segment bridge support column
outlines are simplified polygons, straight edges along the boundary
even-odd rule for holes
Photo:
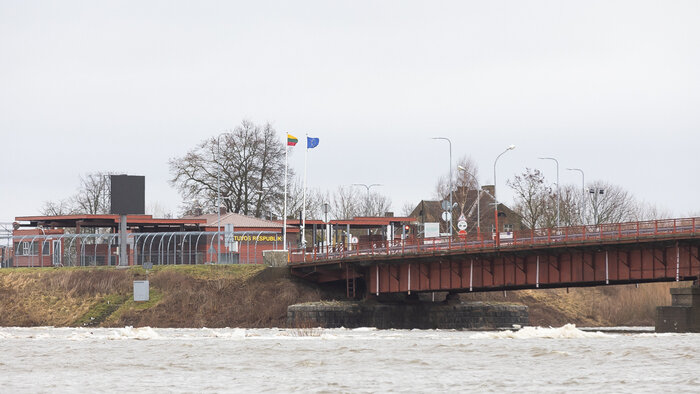
[[[375,327],[381,329],[486,329],[507,328],[512,329],[514,325],[524,326],[529,322],[527,306],[515,304],[476,302],[460,303],[453,297],[444,303],[421,302],[415,293],[406,297],[405,302],[393,302],[383,303],[375,301],[366,302],[344,301],[309,303],[289,306],[287,310],[287,324],[291,327],[319,326],[328,328],[337,327],[353,328],[360,327]]]
[[[696,333],[700,332],[700,287],[696,285],[685,288],[671,288],[670,290],[672,297],[672,305],[657,307],[656,332],[692,332]]]

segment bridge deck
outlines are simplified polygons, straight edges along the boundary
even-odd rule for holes
[[[605,284],[696,279],[700,273],[700,236],[697,230],[700,220],[691,218],[664,220],[524,231],[499,241],[477,237],[390,241],[357,246],[353,248],[295,251],[291,255],[291,269],[294,274],[319,282],[345,280],[354,291],[355,279],[363,279],[367,290],[373,293],[436,291],[487,291],[524,288],[589,286]]]

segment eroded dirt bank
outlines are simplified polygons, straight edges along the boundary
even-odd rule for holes
[[[315,301],[341,299],[344,292],[340,289],[318,288],[311,284],[290,276],[285,268],[266,268],[262,266],[233,265],[229,266],[157,266],[149,275],[152,300],[145,303],[133,303],[132,298],[132,280],[145,279],[145,271],[138,267],[126,269],[103,268],[0,269],[0,326],[106,326],[197,327],[285,327],[288,305]],[[655,306],[670,304],[669,288],[678,284],[655,283],[651,284],[576,289],[530,290],[460,295],[463,300],[519,302],[529,306],[530,325],[555,326],[570,323],[586,326],[654,325]]]

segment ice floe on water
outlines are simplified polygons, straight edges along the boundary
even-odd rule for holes
[[[612,335],[600,332],[589,332],[578,329],[574,324],[567,324],[559,328],[529,327],[525,327],[516,331],[509,330],[497,332],[484,332],[475,334],[469,337],[475,339],[531,339],[535,338],[558,339],[596,338],[606,338]]]

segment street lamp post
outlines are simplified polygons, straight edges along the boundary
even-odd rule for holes
[[[453,232],[452,225],[453,221],[452,214],[453,204],[452,197],[453,191],[452,184],[453,180],[452,173],[452,151],[451,140],[446,137],[434,137],[431,139],[440,140],[446,140],[449,144],[449,178],[450,176],[449,183],[450,187],[449,194],[450,202],[449,215],[450,213],[449,220],[449,233],[451,238]]]
[[[559,164],[557,159],[552,157],[541,157],[538,159],[545,160],[552,160],[556,163],[557,177],[557,205],[556,203],[557,209],[557,228],[560,228],[560,193],[559,172]]]
[[[589,189],[589,193],[594,195],[593,196],[594,202],[593,201],[594,217],[594,222],[593,224],[597,226],[597,224],[598,226],[600,221],[598,215],[599,211],[598,210],[598,195],[603,195],[605,192],[605,190],[601,188],[597,187],[594,187]]]
[[[477,235],[480,239],[480,199],[481,189],[478,181],[474,175],[468,172],[468,170],[464,167],[460,165],[458,165],[458,170],[462,171],[466,174],[473,178],[477,186]]]
[[[353,186],[362,186],[366,188],[367,192],[367,203],[369,208],[370,194],[370,189],[373,187],[380,186],[384,186],[381,184],[371,184],[369,185],[361,183],[354,183]]]
[[[221,201],[220,186],[221,168],[220,164],[217,173],[217,235],[217,264],[220,264],[221,236],[220,232],[221,230]],[[224,132],[217,135],[217,160],[220,160],[220,137],[229,133]]]
[[[496,243],[496,247],[500,246],[500,233],[498,225],[498,212],[497,187],[496,166],[498,161],[501,156],[511,150],[515,149],[515,145],[510,145],[507,149],[498,155],[494,162],[494,198],[495,206],[494,213],[495,217]]]
[[[579,171],[582,177],[582,188],[581,205],[580,209],[581,219],[581,224],[585,226],[585,175],[583,170],[578,168],[567,168],[567,170],[572,171]]]
[[[370,190],[372,187],[379,186],[384,186],[381,184],[371,184],[369,185],[361,183],[355,183],[351,185],[358,186],[362,186],[366,188],[367,192],[367,213],[369,216],[370,198]],[[371,231],[368,227],[367,233],[368,237],[371,233]]]

